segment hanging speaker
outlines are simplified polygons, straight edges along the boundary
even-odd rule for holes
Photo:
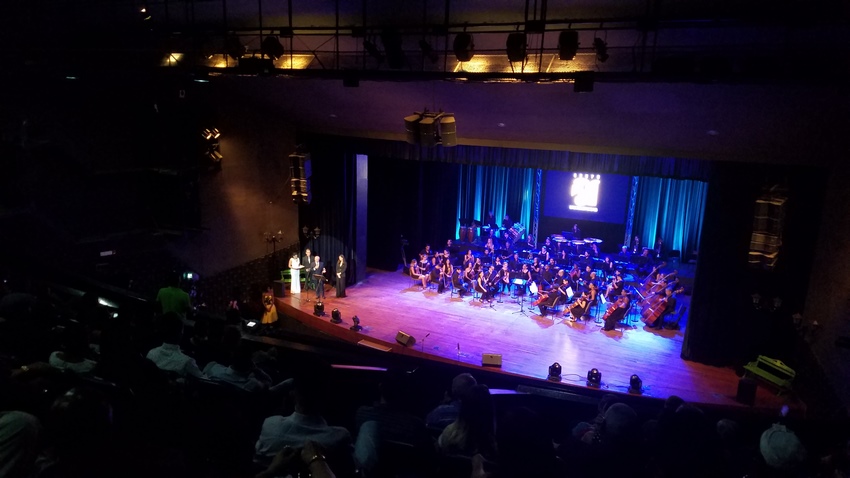
[[[456,125],[454,116],[444,116],[440,118],[440,134],[442,147],[452,147],[457,145],[456,129]]]

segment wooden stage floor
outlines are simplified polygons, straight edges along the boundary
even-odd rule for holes
[[[563,387],[585,387],[586,371],[595,367],[601,371],[603,388],[612,392],[627,393],[630,375],[636,374],[643,380],[644,396],[664,399],[675,394],[690,402],[733,407],[744,406],[735,400],[738,378],[732,368],[720,368],[683,360],[680,356],[684,330],[647,330],[639,320],[634,327],[606,332],[592,320],[586,322],[571,322],[562,317],[541,317],[525,303],[525,314],[520,313],[520,305],[506,295],[491,307],[467,296],[463,299],[414,286],[409,277],[401,273],[369,270],[366,280],[347,289],[347,298],[336,299],[334,290],[327,286],[327,297],[324,301],[325,317],[314,316],[315,291],[309,291],[276,299],[278,311],[324,333],[355,343],[362,340],[387,348],[392,353],[421,356],[434,360],[480,367],[484,353],[501,354],[503,359],[501,372],[545,380],[549,366],[555,361],[562,365]],[[759,385],[755,407],[778,409],[786,399]],[[394,340],[400,329],[418,340],[412,347],[403,347]],[[329,324],[330,314],[335,307],[340,310],[343,320],[339,325]],[[363,330],[358,333],[349,330],[354,314],[360,318]]]

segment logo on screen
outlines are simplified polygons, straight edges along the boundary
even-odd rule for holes
[[[601,180],[600,175],[595,175],[574,173],[570,191],[572,202],[569,206],[570,210],[593,212],[598,212],[598,197],[600,184]]]

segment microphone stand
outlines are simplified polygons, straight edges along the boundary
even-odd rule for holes
[[[424,352],[424,346],[425,340],[430,334],[430,332],[425,335],[427,336],[424,336],[420,345],[420,351],[423,352]]]

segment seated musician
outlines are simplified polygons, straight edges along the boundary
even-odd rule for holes
[[[574,300],[569,309],[570,313],[570,321],[576,321],[580,320],[584,316],[588,309],[589,302],[587,294],[583,292],[583,293]]]
[[[540,273],[542,265],[541,267],[540,261],[538,257],[534,257],[532,263],[530,267],[532,273],[532,277],[534,277]]]
[[[614,275],[615,265],[611,260],[610,256],[606,256],[603,261],[601,268],[605,277]]]
[[[454,270],[454,268],[449,257],[447,255],[443,261],[442,267],[443,289],[451,287],[451,280]]]
[[[547,236],[544,242],[544,245],[542,245],[548,249],[546,250],[550,250],[552,248],[551,239],[551,238]]]
[[[495,250],[495,244],[492,237],[491,237],[489,238],[488,238],[484,246],[485,251],[488,251],[492,254]]]
[[[476,278],[473,266],[473,263],[469,263],[464,270],[462,278],[462,282],[466,284],[466,291],[473,290],[474,284]]]
[[[415,280],[421,280],[423,288],[426,288],[429,280],[430,280],[429,276],[421,273],[421,270],[419,264],[417,264],[416,260],[411,260],[409,271],[410,277]]]
[[[550,264],[546,263],[543,267],[539,275],[539,280],[545,285],[551,285],[552,280],[554,275]]]
[[[617,270],[614,272],[614,276],[608,286],[605,296],[609,301],[611,301],[622,293],[624,285],[622,277],[620,272],[621,271]]]
[[[519,274],[517,278],[523,280],[524,282],[523,286],[518,285],[516,291],[518,295],[525,295],[529,284],[532,280],[532,276],[531,271],[528,264],[523,263]]]
[[[431,257],[431,262],[429,276],[429,281],[438,284],[438,293],[442,293],[444,291],[443,278],[443,270],[442,265],[439,261],[437,256]]]
[[[466,254],[464,255],[462,265],[464,269],[469,265],[473,264],[474,262],[474,256],[472,252],[472,250],[468,250]]]
[[[509,269],[512,271],[519,271],[521,268],[521,262],[519,256],[519,254],[515,252],[509,261]]]
[[[468,291],[466,283],[462,280],[463,278],[462,273],[460,267],[454,269],[451,278],[452,283],[454,288],[458,289],[458,295],[462,298]]]
[[[589,254],[593,257],[599,257],[599,253],[598,244],[596,243],[592,243],[590,247]]]
[[[648,328],[654,328],[659,329],[663,328],[664,320],[674,312],[677,304],[676,293],[679,292],[668,287],[664,289],[665,298],[661,300],[665,303],[664,310],[661,314],[651,325],[647,325]]]
[[[473,273],[474,273],[476,277],[478,273],[482,271],[483,265],[482,261],[480,257],[476,258],[473,264]]]
[[[486,275],[484,270],[481,270],[478,274],[475,284],[475,290],[481,294],[481,301],[492,301],[492,294],[489,287],[488,287]]]
[[[431,251],[431,247],[430,244],[426,244],[425,246],[420,252],[421,256],[423,253],[427,258],[431,258],[429,257],[434,253]]]
[[[611,304],[608,311],[605,316],[605,324],[602,330],[607,331],[613,330],[619,322],[625,318],[630,306],[630,297],[628,291],[623,290],[619,298]]]
[[[501,293],[508,293],[510,288],[510,276],[509,263],[507,262],[503,262],[499,274],[499,289]]]
[[[541,247],[541,250],[537,257],[539,261],[544,263],[549,261],[550,257],[551,257],[550,252],[548,247],[544,245],[544,246]]]

